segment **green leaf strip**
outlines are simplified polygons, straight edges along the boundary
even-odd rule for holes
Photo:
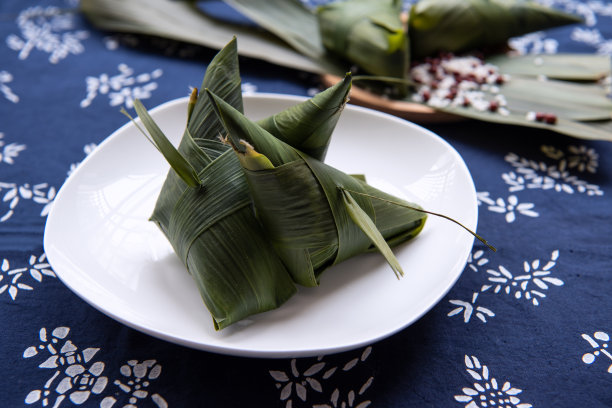
[[[343,189],[342,192],[343,201],[346,209],[350,217],[370,239],[387,261],[398,279],[405,274],[404,273],[399,262],[383,236],[381,234],[372,220],[365,211],[363,211],[357,202],[348,191]]]
[[[175,208],[170,218],[168,229],[169,240],[173,245],[178,256],[185,262],[190,248],[195,239],[208,228],[219,220],[230,215],[238,209],[250,205],[251,200],[248,191],[243,173],[236,156],[228,150],[201,172],[202,183],[207,188],[187,189],[176,203]]]
[[[133,101],[135,109],[140,119],[149,133],[148,135],[137,125],[137,127],[154,145],[162,154],[175,172],[179,175],[184,182],[191,187],[198,187],[201,183],[194,168],[174,146],[168,139],[151,117],[140,101],[137,99]],[[125,110],[121,111],[133,120]]]

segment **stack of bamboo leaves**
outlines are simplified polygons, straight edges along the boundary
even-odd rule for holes
[[[307,8],[300,0],[222,0],[258,25],[241,25],[216,19],[195,1],[157,0],[81,0],[81,9],[95,25],[107,30],[145,34],[185,41],[219,49],[235,34],[241,41],[241,54],[267,60],[273,63],[316,73],[341,76],[354,65],[371,79],[380,79],[396,88],[391,98],[413,102],[410,71],[411,63],[446,52],[459,53],[496,49],[510,38],[531,32],[581,22],[579,18],[541,5],[530,0],[419,0],[406,9],[399,0],[352,0],[334,1],[314,9]],[[533,57],[513,57],[505,54],[491,55],[487,62],[496,64],[502,73],[510,77],[496,93],[503,95],[508,111],[507,116],[476,109],[471,106],[435,106],[435,109],[460,116],[501,123],[544,128],[570,136],[589,139],[612,140],[612,103],[601,80],[610,76],[610,57],[578,54],[549,55],[535,65]],[[553,114],[557,119],[554,126],[529,119],[529,114],[534,112]]]
[[[351,75],[313,98],[256,123],[243,115],[243,110],[236,41],[232,40],[213,60],[206,70],[200,94],[195,89],[188,104],[187,125],[178,148],[174,148],[138,100],[134,106],[146,130],[142,129],[171,165],[151,218],[164,233],[192,276],[213,319],[215,328],[220,329],[253,314],[277,308],[296,292],[296,285],[317,286],[321,272],[329,267],[361,253],[379,250],[398,277],[404,273],[390,248],[416,236],[424,226],[426,215],[418,206],[391,196],[368,185],[362,177],[347,175],[323,162],[331,135],[346,103],[351,84]]]

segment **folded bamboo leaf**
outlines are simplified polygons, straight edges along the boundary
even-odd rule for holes
[[[242,169],[234,153],[216,138],[222,129],[207,97],[197,98],[189,119],[189,123],[179,146],[179,152],[195,167],[202,187],[188,187],[174,170],[170,170],[158,198],[151,218],[165,234],[196,283],[203,300],[211,314],[215,328],[220,329],[253,314],[276,308],[296,293],[296,288],[286,268],[267,239],[251,208],[251,200]],[[203,86],[213,89],[229,101],[238,109],[242,109],[237,53],[235,41],[231,41],[211,62],[203,81]],[[193,129],[195,136],[191,135],[189,128]],[[146,117],[146,112],[138,112]]]
[[[216,139],[224,129],[212,111],[212,107],[208,98],[196,98],[189,120],[187,128],[178,147],[179,152],[185,157],[198,172],[207,166],[215,158],[228,148],[225,144],[211,141]],[[237,109],[242,110],[242,96],[239,69],[236,38],[234,37],[219,51],[211,61],[207,69],[202,83],[203,87],[209,86]],[[151,219],[157,222],[162,229],[166,229],[169,217],[174,208],[174,200],[157,200]],[[170,171],[162,188],[167,197],[178,197],[185,190],[185,186],[175,172]]]
[[[392,268],[398,278],[404,275],[404,273],[399,262],[386,241],[372,220],[365,211],[363,211],[357,202],[347,190],[341,190],[344,203],[348,213],[355,224],[359,225],[362,231],[367,235],[387,261]]]
[[[214,87],[216,93],[222,95],[225,100],[241,112],[243,111],[243,105],[238,55],[237,39],[234,36],[231,41],[222,48],[215,56],[207,68],[200,88]],[[222,124],[218,121],[208,98],[198,96],[188,123],[188,129],[195,139],[217,140],[219,136],[224,130]],[[220,144],[219,146],[223,151],[227,149],[226,145]]]
[[[385,239],[398,244],[412,238],[423,226],[426,216],[423,212],[390,204],[395,198],[372,187],[360,180],[308,156],[279,140],[226,103],[220,98],[209,92],[211,98],[217,106],[216,111],[236,146],[241,140],[245,140],[259,152],[269,158],[274,168],[255,171],[245,169],[245,173],[256,210],[257,215],[295,280],[304,285],[317,284],[319,275],[328,267],[369,250],[373,247],[370,235],[363,232],[364,223],[356,224],[344,201],[342,188],[364,193],[355,197],[351,209],[356,205],[373,221]],[[386,225],[381,230],[379,224]],[[398,266],[392,263],[394,270]],[[244,154],[238,149],[237,154]]]
[[[554,79],[573,81],[596,81],[610,75],[611,69],[610,56],[589,54],[563,54],[523,55],[515,55],[499,54],[487,58],[487,62],[497,66],[501,72],[512,75],[539,76],[543,76]]]
[[[289,144],[299,150],[319,160],[324,160],[332,133],[343,110],[348,100],[351,87],[351,77],[348,73],[343,80],[308,100],[293,106],[277,114],[261,120],[256,123],[279,139]]]
[[[409,47],[404,26],[400,18],[402,3],[396,0],[350,0],[341,2],[335,2],[322,6],[317,9],[318,22],[322,40],[325,47],[335,54],[343,57],[362,68],[369,73],[374,75],[404,78],[407,74]]]
[[[529,0],[420,0],[411,7],[409,19],[409,33],[412,57],[417,59],[443,52],[461,52],[503,45],[509,38],[540,30],[581,22],[579,17],[558,11]]]

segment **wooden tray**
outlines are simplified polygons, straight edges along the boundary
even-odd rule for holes
[[[455,122],[464,120],[466,119],[459,116],[437,111],[424,105],[403,101],[387,99],[369,92],[353,85],[351,89],[349,103],[385,112],[408,120],[417,123],[425,124],[430,123]],[[321,77],[324,86],[329,87],[339,82],[342,78],[332,75],[326,74]]]

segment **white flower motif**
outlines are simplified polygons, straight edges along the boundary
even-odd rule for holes
[[[512,172],[502,174],[502,179],[510,186],[509,189],[510,192],[515,192],[524,190],[526,182],[524,177],[520,176],[513,172]]]
[[[557,278],[550,276],[550,271],[556,264],[560,252],[556,249],[552,254],[550,260],[542,267],[539,259],[530,262],[524,262],[523,268],[525,273],[521,275],[515,276],[507,269],[503,265],[499,265],[498,270],[490,269],[486,272],[490,275],[488,279],[491,284],[483,285],[480,291],[484,292],[493,287],[494,293],[498,293],[503,290],[506,294],[514,293],[514,298],[519,299],[524,298],[532,302],[533,305],[538,306],[540,298],[547,297],[543,291],[549,289],[549,285],[561,286],[565,283]],[[537,288],[530,287],[535,285]]]
[[[3,69],[0,73],[0,94],[1,92],[8,101],[15,103],[19,103],[19,97],[15,94],[13,92],[10,87],[5,84],[12,82],[13,76],[8,72]]]
[[[490,197],[490,193],[488,192],[477,192],[477,202],[479,206],[484,203],[484,204],[493,205],[495,204],[495,201]]]
[[[5,135],[0,131],[0,149],[2,149],[0,152],[0,163],[12,164],[14,163],[14,159],[18,156],[21,151],[25,150],[26,146],[22,144],[12,143],[8,144],[7,145],[3,139]]]
[[[134,70],[125,64],[119,64],[118,68],[119,74],[111,77],[107,74],[103,74],[98,77],[86,77],[87,97],[80,102],[80,106],[83,108],[90,106],[93,100],[99,95],[108,95],[111,106],[125,105],[128,108],[132,108],[134,99],[146,99],[151,97],[152,92],[157,88],[157,84],[154,80],[162,76],[163,72],[161,69],[156,69],[149,73],[145,73],[134,76]]]
[[[143,400],[149,397],[154,404],[161,408],[167,408],[168,404],[162,396],[156,393],[151,395],[147,389],[150,385],[151,380],[157,379],[161,374],[162,366],[154,360],[146,360],[142,362],[135,360],[130,360],[119,369],[124,378],[123,382],[119,380],[115,380],[113,384],[117,385],[122,392],[128,395],[128,404],[124,405],[123,408],[135,408],[139,400]],[[111,408],[118,400],[113,396],[106,396],[100,404],[101,408]]]
[[[9,261],[5,258],[0,266],[0,294],[7,292],[13,301],[16,299],[19,290],[33,290],[32,287],[24,283],[18,282],[23,275],[27,268],[21,268],[10,270]]]
[[[0,264],[0,294],[7,292],[14,302],[20,289],[29,291],[34,290],[32,286],[20,281],[20,278],[29,276],[38,282],[42,282],[43,276],[56,277],[55,274],[46,261],[46,254],[43,253],[39,258],[32,254],[29,259],[29,266],[11,269],[8,259],[4,258]]]
[[[519,203],[518,199],[516,195],[510,195],[507,199],[507,201],[502,198],[498,198],[495,202],[495,204],[488,207],[489,210],[498,213],[505,214],[506,223],[511,223],[515,221],[517,213],[531,217],[538,217],[540,214],[532,210],[534,208],[534,204],[530,203]]]
[[[21,37],[13,34],[7,37],[6,41],[9,48],[19,52],[19,58],[23,60],[28,58],[31,52],[35,49],[49,54],[49,62],[57,63],[71,54],[80,54],[85,50],[80,41],[88,37],[88,32],[83,30],[73,31],[74,15],[56,7],[45,7],[37,6],[28,8],[20,13],[17,19],[17,24],[21,32]]]
[[[339,366],[334,366],[326,369],[327,363],[323,361],[323,356],[317,358],[316,362],[310,365],[304,372],[300,373],[297,366],[298,360],[292,359],[290,363],[290,371],[286,371],[270,370],[269,373],[276,382],[276,388],[280,390],[280,397],[281,401],[286,401],[285,408],[292,408],[294,401],[294,395],[302,401],[306,402],[308,395],[308,390],[310,389],[319,393],[323,393],[322,381],[327,380],[338,371],[347,372],[352,370],[361,362],[365,361],[370,355],[373,347],[369,346],[364,349],[358,357],[354,357],[347,362],[338,370]],[[340,394],[340,390],[336,389],[329,398],[332,405],[327,404],[319,405],[311,403],[314,408],[363,408],[369,405],[369,401],[365,401],[357,403],[357,396],[361,396],[372,383],[373,378],[369,378],[355,395],[355,390],[350,391],[344,396],[345,400],[341,401]]]
[[[43,407],[49,406],[51,396],[55,396],[54,407],[58,407],[67,397],[73,404],[82,404],[93,394],[100,394],[105,388],[108,382],[107,377],[101,376],[104,369],[104,362],[95,362],[90,365],[86,366],[100,349],[94,348],[88,348],[79,353],[77,348],[71,341],[66,339],[70,331],[69,327],[57,327],[49,334],[46,328],[41,328],[39,332],[40,343],[36,346],[30,346],[23,352],[23,358],[32,358],[44,351],[50,356],[40,364],[38,368],[54,369],[54,373],[45,383],[43,388],[30,391],[24,400],[28,405],[41,401]],[[55,386],[52,385],[63,373],[63,376]]]
[[[509,175],[503,175],[504,180],[509,184],[511,189],[519,189],[521,184],[530,189],[552,190],[572,194],[576,192],[594,196],[601,196],[604,192],[596,185],[590,184],[569,172],[569,168],[579,171],[586,170],[596,172],[598,156],[594,150],[584,147],[570,147],[568,155],[550,146],[542,146],[542,150],[549,158],[556,158],[558,164],[552,165],[522,158],[513,153],[506,155],[505,160],[515,167],[518,174],[514,178]]]
[[[504,382],[500,387],[498,381],[493,377],[491,377],[488,367],[481,364],[477,357],[465,355],[465,360],[466,370],[475,382],[473,383],[473,387],[464,387],[462,390],[463,394],[453,396],[456,401],[465,404],[465,408],[473,408],[498,406],[508,408],[514,407],[519,408],[532,408],[531,404],[521,402],[517,395],[523,392],[521,389],[513,387],[509,381]]]
[[[470,302],[458,300],[449,300],[449,304],[450,303],[458,307],[450,311],[446,316],[451,317],[457,315],[463,311],[464,322],[467,323],[469,322],[475,310],[476,311],[475,316],[484,323],[488,322],[487,321],[487,317],[494,317],[496,314],[489,309],[482,306],[475,306],[479,293],[474,293]]]
[[[333,391],[330,400],[331,405],[329,404],[317,404],[313,405],[313,408],[365,408],[371,405],[371,401],[368,400],[357,402],[357,397],[362,396],[371,385],[373,381],[373,377],[369,377],[357,392],[350,390],[343,399],[340,398],[341,394],[339,389],[337,388]]]
[[[546,38],[544,32],[535,32],[520,37],[516,37],[509,40],[509,45],[520,54],[556,54],[559,45],[557,40],[552,38]]]
[[[596,173],[598,166],[598,162],[599,156],[597,152],[592,148],[588,148],[583,145],[579,146],[569,146],[568,149],[570,153],[568,160],[568,168],[574,168],[580,172],[585,172]]]
[[[11,218],[16,207],[22,199],[32,200],[33,201],[44,206],[39,215],[43,217],[49,213],[51,206],[56,194],[56,189],[53,187],[49,187],[47,183],[43,183],[32,186],[26,183],[20,186],[14,183],[6,183],[0,182],[0,194],[3,190],[7,190],[2,197],[1,202],[8,205],[8,209],[4,214],[0,215],[0,222],[3,222]]]
[[[474,252],[469,254],[467,262],[468,267],[474,271],[474,272],[478,272],[478,268],[483,266],[487,264],[489,260],[483,256],[485,252],[482,250],[477,250]]]
[[[72,390],[69,395],[69,399],[75,404],[79,405],[87,401],[91,394],[99,394],[105,389],[108,382],[108,378],[101,375],[104,369],[104,363],[100,362],[96,362],[87,368],[79,364],[75,364],[68,366],[64,372],[66,375],[60,382],[54,391],[62,395]]]
[[[591,336],[586,334],[582,334],[582,338],[588,342],[594,350],[590,352],[585,353],[582,357],[582,361],[586,364],[593,364],[599,356],[604,355],[612,361],[612,354],[608,351],[610,339],[610,335],[608,333],[601,331],[596,331],[591,338]],[[607,370],[607,372],[612,374],[612,365],[611,363]]]
[[[297,370],[297,359],[292,359],[290,365],[290,372],[271,370],[269,372],[272,377],[277,381],[277,389],[282,387],[280,397],[281,401],[287,401],[286,408],[292,408],[292,398],[294,387],[296,396],[303,401],[306,401],[308,388],[318,392],[322,392],[322,387],[320,382],[314,376],[322,371],[326,364],[325,362],[319,361],[309,367],[302,374]]]

